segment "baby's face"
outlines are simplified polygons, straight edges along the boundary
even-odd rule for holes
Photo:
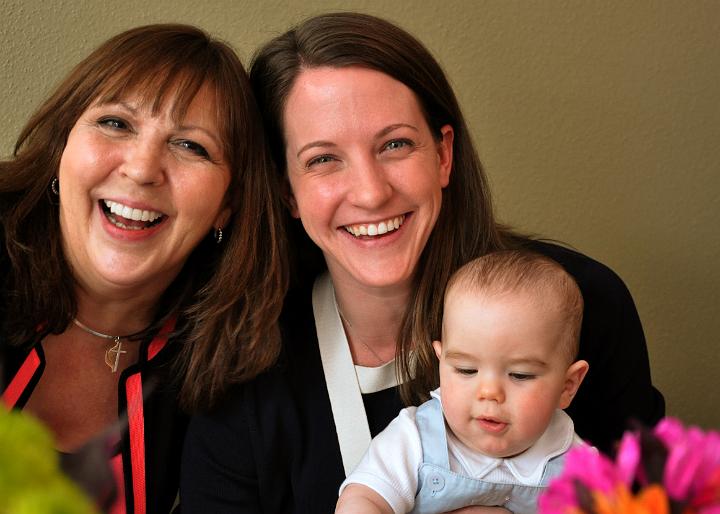
[[[553,299],[539,299],[526,292],[514,292],[497,295],[479,295],[473,292],[452,291],[446,301],[442,343],[433,343],[440,362],[441,397],[446,420],[455,435],[467,446],[492,457],[509,457],[525,451],[542,435],[556,409],[566,407],[574,393],[565,345],[566,324]]]

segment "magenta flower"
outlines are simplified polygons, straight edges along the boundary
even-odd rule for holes
[[[702,496],[702,505],[693,505],[697,508],[708,508],[715,504],[715,508],[720,508],[719,498],[720,494],[720,434],[710,431],[706,433],[696,427],[685,428],[678,420],[671,418],[666,418],[657,425],[654,431],[655,435],[662,441],[669,450],[664,476],[664,481],[669,497],[675,500],[681,501]]]
[[[540,514],[658,514],[671,512],[675,514],[720,514],[720,433],[713,431],[705,432],[696,427],[685,428],[677,419],[665,418],[651,432],[643,429],[625,433],[621,441],[614,461],[593,449],[586,447],[575,448],[568,453],[563,474],[551,482],[538,504]]]
[[[630,432],[626,432],[621,439],[616,458],[617,471],[623,484],[630,486],[637,475],[641,460],[641,446],[639,437],[636,433]]]
[[[565,514],[568,508],[580,508],[583,501],[577,494],[577,482],[583,485],[586,490],[594,490],[609,494],[622,482],[622,477],[610,459],[595,449],[585,446],[572,448],[567,454],[563,474],[551,482],[546,492],[539,499],[539,511],[545,514]]]

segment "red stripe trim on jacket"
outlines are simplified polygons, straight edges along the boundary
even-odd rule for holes
[[[169,318],[161,329],[151,342],[148,348],[148,353],[147,360],[153,359],[165,345],[169,336],[175,328],[176,318],[174,317]]]
[[[130,465],[132,480],[134,514],[146,514],[146,506],[145,443],[142,380],[140,372],[127,378],[125,383],[128,421],[130,452]],[[149,344],[147,352],[147,360],[154,358],[165,346],[168,338],[175,328],[176,318],[173,316],[167,320],[162,328]]]
[[[134,512],[136,514],[146,514],[146,500],[145,473],[144,420],[141,375],[138,373],[129,377],[126,382],[126,393],[128,404],[128,414],[130,446]]]
[[[9,408],[13,408],[31,380],[41,363],[37,350],[34,347],[29,353],[27,357],[18,371],[15,375],[3,394],[2,399],[3,403]]]

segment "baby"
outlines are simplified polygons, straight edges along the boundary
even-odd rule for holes
[[[471,505],[504,507],[515,513],[535,513],[539,494],[562,468],[564,454],[574,445],[584,444],[574,431],[573,422],[565,412],[587,372],[588,362],[576,359],[584,303],[577,284],[558,263],[525,249],[491,253],[468,263],[454,274],[445,293],[442,341],[432,342],[439,360],[440,388],[431,393],[431,399],[418,407],[405,408],[373,441],[362,461],[341,486],[336,513],[440,513]]]

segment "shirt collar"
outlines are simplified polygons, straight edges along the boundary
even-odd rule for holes
[[[535,486],[540,483],[545,467],[549,460],[567,451],[575,440],[574,425],[572,420],[564,411],[556,409],[547,428],[535,444],[522,453],[510,458],[496,458],[485,455],[469,448],[448,431],[448,445],[457,460],[466,468],[472,471],[473,478],[482,478],[495,469],[504,466],[521,484]],[[431,396],[440,400],[440,388],[431,392]]]

